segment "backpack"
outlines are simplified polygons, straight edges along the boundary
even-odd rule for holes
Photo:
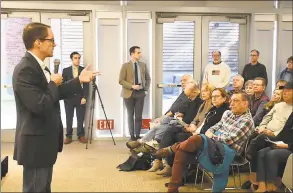
[[[133,153],[125,162],[115,167],[121,169],[118,171],[128,171],[143,170],[147,170],[151,168],[151,164],[154,159],[150,154],[144,153],[135,154]]]

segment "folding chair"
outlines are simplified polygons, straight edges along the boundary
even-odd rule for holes
[[[251,174],[251,170],[250,163],[246,158],[247,149],[249,142],[249,140],[248,139],[245,143],[244,155],[242,156],[238,155],[238,156],[236,155],[233,161],[230,166],[231,166],[232,173],[234,182],[234,187],[227,187],[224,189],[230,190],[241,189],[241,178],[239,170],[239,167],[243,166],[247,164],[249,164],[249,170]],[[202,189],[203,185],[204,174],[207,174],[213,181],[213,177],[202,167],[198,164],[195,181],[195,185],[197,184],[198,170],[201,169],[203,173],[202,177],[201,186],[200,186],[202,190],[212,190],[210,189]],[[237,172],[240,184],[237,188],[236,184],[236,177],[234,172],[234,168],[236,165],[237,171]]]

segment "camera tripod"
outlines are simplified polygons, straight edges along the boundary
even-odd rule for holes
[[[90,107],[90,114],[88,127],[87,140],[88,138],[86,145],[86,149],[88,149],[88,143],[90,139],[90,145],[92,142],[92,134],[94,118],[95,102],[95,94],[97,91],[99,99],[101,106],[103,110],[104,116],[105,114],[107,128],[108,128],[111,134],[111,135],[114,145],[116,145],[115,141],[113,137],[112,131],[111,131],[109,122],[106,114],[102,100],[97,86],[95,82],[96,79],[93,79],[92,84],[92,89],[93,87],[92,94],[92,95]]]

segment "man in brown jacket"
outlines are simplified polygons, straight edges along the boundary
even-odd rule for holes
[[[122,90],[121,95],[123,98],[127,109],[128,115],[128,120],[129,132],[131,136],[131,140],[136,140],[140,138],[140,134],[142,123],[142,115],[144,103],[144,99],[149,90],[151,79],[145,63],[139,61],[141,53],[140,47],[134,46],[129,49],[131,60],[128,62],[123,64],[120,71],[119,80],[119,84],[122,85]],[[135,115],[135,123],[134,120],[134,113]]]

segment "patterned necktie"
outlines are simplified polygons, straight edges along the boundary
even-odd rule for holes
[[[47,82],[50,82],[50,78],[51,80],[50,75],[51,77],[50,73],[49,69],[48,69],[44,63],[43,64],[42,62],[41,67],[47,80]]]
[[[138,85],[138,74],[137,63],[136,62],[134,63],[135,69],[135,85]]]
[[[74,78],[78,77],[78,68],[76,67],[74,67]]]
[[[41,65],[41,67],[44,71],[46,67],[46,66],[43,62]]]

